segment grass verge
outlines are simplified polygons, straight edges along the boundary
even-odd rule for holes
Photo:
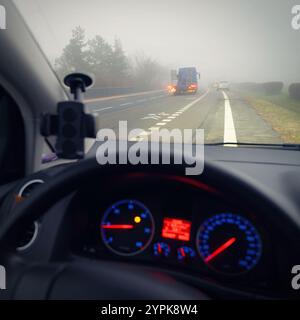
[[[289,98],[288,94],[284,93],[275,96],[255,95],[247,93],[243,93],[246,100],[257,112],[265,121],[269,123],[276,132],[278,132],[282,139],[286,143],[293,143],[300,144],[300,102]]]

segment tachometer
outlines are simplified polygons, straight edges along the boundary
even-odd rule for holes
[[[124,200],[114,204],[108,208],[103,217],[101,224],[101,232],[104,243],[110,250],[117,254],[125,256],[132,256],[142,252],[148,247],[152,240],[154,233],[154,222],[152,214],[144,204],[135,200]]]
[[[222,213],[213,216],[205,221],[200,227],[197,236],[197,245],[198,251],[205,264],[217,271],[222,273],[235,275],[249,271],[258,263],[262,253],[262,243],[260,235],[252,223],[247,219],[239,215],[230,213]]]

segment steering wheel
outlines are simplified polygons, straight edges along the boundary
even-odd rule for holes
[[[82,183],[87,181],[93,176],[98,175],[99,179],[104,176],[136,172],[159,173],[185,176],[185,165],[108,165],[100,166],[94,157],[71,165],[44,184],[29,198],[18,206],[13,213],[7,217],[5,221],[0,222],[0,241],[1,251],[0,264],[6,266],[7,274],[7,290],[0,294],[5,294],[5,298],[14,299],[161,299],[207,299],[207,296],[198,290],[161,273],[152,271],[146,268],[134,266],[118,262],[95,261],[82,259],[83,260],[29,264],[19,260],[14,251],[8,245],[17,226],[23,225],[28,221],[33,221],[41,217],[43,213],[55,203],[80,187]],[[273,213],[279,210],[269,196],[260,188],[249,180],[234,173],[215,163],[206,160],[203,174],[192,178],[215,188],[222,193],[231,192],[242,201],[249,202],[255,200],[258,206],[272,208]]]

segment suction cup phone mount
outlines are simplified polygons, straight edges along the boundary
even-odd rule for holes
[[[55,148],[57,157],[63,159],[80,159],[84,158],[85,151],[84,148],[84,138],[96,138],[95,121],[93,116],[85,113],[85,106],[83,100],[83,93],[93,84],[93,80],[89,75],[78,73],[74,73],[66,76],[64,80],[65,85],[70,88],[70,92],[73,96],[74,100],[59,102],[57,105],[57,114],[46,114],[42,116],[41,133],[44,137],[57,136]]]
[[[93,80],[89,75],[77,73],[67,75],[64,79],[64,84],[68,87],[70,88],[70,92],[74,95],[74,100],[79,101],[81,101],[83,97],[82,97],[84,92],[86,91],[86,88],[91,87],[93,83]]]

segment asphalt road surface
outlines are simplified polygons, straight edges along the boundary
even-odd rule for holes
[[[103,128],[107,128],[114,129],[117,134],[120,120],[126,120],[128,124],[128,131],[139,128],[143,130],[142,134],[132,138],[133,141],[140,140],[149,135],[152,129],[205,129],[205,143],[217,143],[221,142],[232,143],[238,142],[273,143],[282,143],[278,134],[256,113],[254,109],[243,100],[237,93],[229,91],[218,91],[215,89],[210,88],[201,90],[195,95],[184,95],[174,96],[170,95],[165,91],[153,91],[127,95],[86,100],[87,111],[96,117],[98,129]],[[93,141],[88,141],[87,146],[89,148]]]

